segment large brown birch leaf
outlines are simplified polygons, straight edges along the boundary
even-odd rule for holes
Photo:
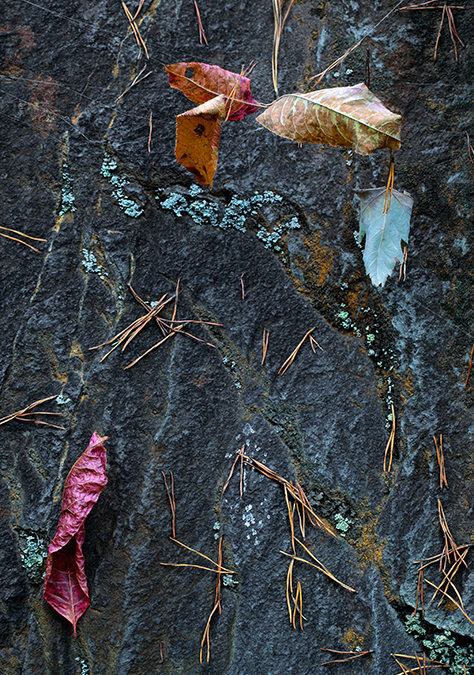
[[[226,117],[226,97],[222,95],[213,98],[199,106],[176,117],[176,146],[175,151],[176,159],[187,169],[193,173],[199,183],[212,185],[217,166],[219,143],[222,119]]]
[[[218,66],[197,62],[181,62],[164,66],[169,76],[169,83],[171,87],[179,89],[186,97],[196,104],[201,104],[221,94],[227,97],[231,95],[233,100],[229,120],[237,121],[242,119],[248,114],[254,113],[260,108],[250,91],[250,79],[239,74],[224,69]]]
[[[85,535],[85,519],[96,502],[107,481],[105,470],[106,466],[106,451],[103,445],[106,438],[101,438],[94,432],[87,448],[72,467],[67,477],[64,487],[61,512],[56,533],[49,547],[43,597],[52,607],[73,625],[75,637],[77,622],[90,604],[86,575],[84,569],[84,557],[82,551]]]
[[[401,116],[388,110],[376,96],[362,83],[350,87],[339,87],[314,91],[307,94],[289,94],[278,99],[256,118],[258,122],[277,135],[300,142],[323,143],[335,146],[350,147],[363,156],[377,149],[386,147],[395,149],[400,147]]]

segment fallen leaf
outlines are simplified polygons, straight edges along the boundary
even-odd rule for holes
[[[363,258],[366,271],[374,285],[383,285],[392,271],[397,261],[403,261],[403,252],[401,242],[408,243],[413,198],[407,193],[393,190],[389,209],[387,213],[383,213],[386,191],[386,187],[359,190],[356,193],[360,200],[360,209],[359,230],[361,237],[365,235],[365,240]]]
[[[246,115],[256,112],[260,106],[252,96],[250,90],[250,79],[241,74],[234,73],[213,65],[196,62],[183,62],[165,66],[171,86],[177,89],[199,106],[177,116],[176,141],[175,153],[177,161],[194,174],[199,183],[212,185],[217,166],[221,124],[228,119],[234,121],[242,120]]]
[[[307,94],[298,93],[286,95],[278,99],[257,117],[257,121],[273,133],[298,142],[325,143],[333,146],[348,147],[352,148],[361,155],[367,155],[377,149],[386,147],[396,149],[400,147],[401,116],[388,110],[382,103],[367,87],[363,82],[351,87],[338,87],[314,91]]]
[[[202,104],[217,96],[222,95],[228,97],[232,95],[233,102],[229,119],[235,121],[242,120],[246,115],[254,113],[261,107],[253,97],[250,91],[250,79],[244,76],[224,69],[218,66],[197,62],[181,62],[164,66],[169,76],[169,83],[171,87],[178,89],[195,104]]]
[[[72,467],[66,479],[63,494],[61,512],[56,533],[49,547],[43,597],[54,609],[72,623],[75,637],[77,622],[90,604],[86,575],[84,569],[84,559],[82,548],[85,536],[85,520],[107,482],[106,471],[106,451],[103,444],[107,437],[101,438],[94,432],[87,448]]]
[[[212,185],[217,166],[219,143],[222,120],[225,118],[227,106],[225,96],[221,95],[211,99],[199,106],[176,117],[176,143],[175,154],[178,161],[195,176],[198,183]]]

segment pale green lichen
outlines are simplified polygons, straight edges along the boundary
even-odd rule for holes
[[[83,267],[87,273],[97,273],[102,281],[107,281],[107,276],[103,268],[99,263],[94,253],[86,248],[82,248],[82,260],[81,262]]]
[[[233,575],[226,574],[222,576],[222,580],[223,586],[230,588],[235,588],[239,585],[239,581],[232,576]]]
[[[282,237],[291,230],[299,229],[301,225],[297,217],[284,218],[279,222],[268,227],[259,221],[254,221],[265,207],[283,203],[283,197],[269,190],[254,194],[249,197],[232,196],[229,203],[224,206],[197,186],[192,185],[187,192],[182,191],[167,193],[161,189],[155,197],[162,209],[172,211],[178,218],[187,215],[199,226],[209,226],[227,230],[233,229],[242,232],[253,231],[266,248],[281,252]]]
[[[406,615],[405,628],[406,631],[421,640],[428,657],[433,660],[437,660],[450,665],[449,671],[444,671],[457,675],[462,675],[466,672],[465,667],[469,669],[474,662],[474,647],[470,645],[461,646],[455,636],[450,630],[445,630],[441,632],[433,632],[426,630],[431,626],[425,623],[419,613]]]
[[[80,657],[76,657],[75,660],[79,665],[81,669],[79,672],[79,675],[90,675],[90,670],[88,665],[86,661]]]
[[[61,206],[59,214],[61,216],[68,212],[72,212],[76,211],[74,195],[72,191],[72,183],[69,172],[69,168],[67,162],[63,159],[62,166],[62,178],[61,201]]]
[[[143,207],[138,203],[127,195],[124,189],[127,183],[126,179],[115,173],[118,167],[118,161],[109,154],[105,152],[103,159],[101,170],[102,176],[107,179],[114,188],[112,194],[125,214],[131,217],[136,218],[140,217],[144,211]]]
[[[19,534],[19,547],[21,560],[29,578],[34,583],[39,583],[42,581],[44,561],[46,561],[48,549],[46,541],[41,536],[36,533],[29,533],[20,531]]]
[[[334,518],[336,522],[335,528],[342,534],[340,535],[344,537],[349,528],[353,521],[345,517],[340,514],[335,514]]]

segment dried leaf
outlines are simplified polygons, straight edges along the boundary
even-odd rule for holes
[[[107,481],[105,470],[106,466],[106,451],[102,443],[107,439],[100,437],[94,432],[87,448],[73,466],[68,475],[64,487],[61,512],[56,533],[49,547],[43,597],[54,609],[72,623],[75,637],[77,622],[90,604],[86,575],[84,569],[84,559],[82,548],[85,536],[85,519],[96,502]]]
[[[171,87],[178,89],[195,104],[202,104],[217,96],[222,95],[228,97],[232,94],[233,99],[232,110],[229,119],[235,121],[241,120],[247,115],[256,112],[260,107],[258,103],[253,97],[250,91],[250,79],[244,76],[224,69],[218,66],[197,62],[181,62],[164,66],[169,76],[169,83]]]
[[[384,200],[386,187],[356,191],[360,201],[360,217],[359,224],[361,236],[365,235],[365,241],[363,258],[366,271],[374,285],[383,285],[394,267],[397,260],[402,262],[404,254],[401,245],[402,241],[408,243],[413,198],[407,193],[393,190],[391,203],[388,212],[383,213]]]
[[[255,112],[259,106],[250,93],[250,81],[243,73],[239,74],[228,71],[216,66],[195,62],[181,62],[164,67],[169,75],[169,82],[172,87],[178,89],[193,102],[200,105],[195,108],[177,116],[176,146],[175,151],[176,159],[195,176],[199,183],[212,185],[217,165],[220,134],[222,120],[242,120],[246,115]]]
[[[275,134],[298,142],[325,143],[333,146],[348,147],[352,148],[361,155],[366,155],[380,148],[400,148],[401,116],[388,110],[382,103],[367,87],[363,82],[351,87],[339,87],[314,91],[307,94],[289,94],[278,99],[257,117],[257,121]]]
[[[212,185],[217,166],[221,124],[226,115],[226,97],[221,95],[211,99],[199,106],[176,117],[176,143],[175,154],[178,161],[195,176],[198,183]]]

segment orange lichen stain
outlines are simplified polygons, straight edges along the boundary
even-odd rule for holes
[[[101,204],[102,197],[99,195],[95,208],[98,215],[102,215]]]
[[[210,381],[210,380],[205,373],[199,378],[192,378],[192,381],[196,386],[201,387],[205,384]]]
[[[108,129],[109,131],[112,127],[115,120],[116,114],[115,110],[112,114],[110,121],[108,125]]]
[[[307,261],[304,256],[296,256],[294,262],[303,272],[305,279],[306,285],[310,284],[319,287],[324,285],[333,267],[334,252],[328,247],[321,244],[321,232],[315,232],[310,236],[303,235],[303,242],[310,252],[309,260]]]
[[[58,217],[56,220],[54,228],[53,228],[55,232],[58,232],[60,228],[60,226],[66,214],[63,214],[59,216]]]
[[[70,352],[69,357],[75,357],[79,358],[83,363],[84,359],[84,358],[81,346],[80,345],[76,340],[73,340],[71,344]]]
[[[113,77],[117,77],[119,72],[119,65],[117,60],[116,63],[114,65],[112,72]]]
[[[343,642],[352,650],[356,650],[357,647],[362,648],[364,645],[365,636],[357,632],[353,628],[349,628],[345,633],[343,637]]]
[[[364,524],[359,538],[355,543],[355,547],[358,554],[359,564],[363,570],[368,564],[372,564],[379,569],[382,567],[382,561],[383,551],[386,541],[380,542],[376,532],[377,520],[368,513],[364,516],[366,521]]]
[[[56,97],[59,86],[51,77],[45,77],[38,75],[29,85],[31,89],[29,110],[32,126],[40,138],[45,138],[52,132],[56,130],[56,123],[58,111],[54,105],[54,101]]]
[[[77,104],[74,109],[74,113],[71,118],[72,124],[76,126],[77,126],[78,122],[84,111],[80,111],[79,109],[79,105]]]

